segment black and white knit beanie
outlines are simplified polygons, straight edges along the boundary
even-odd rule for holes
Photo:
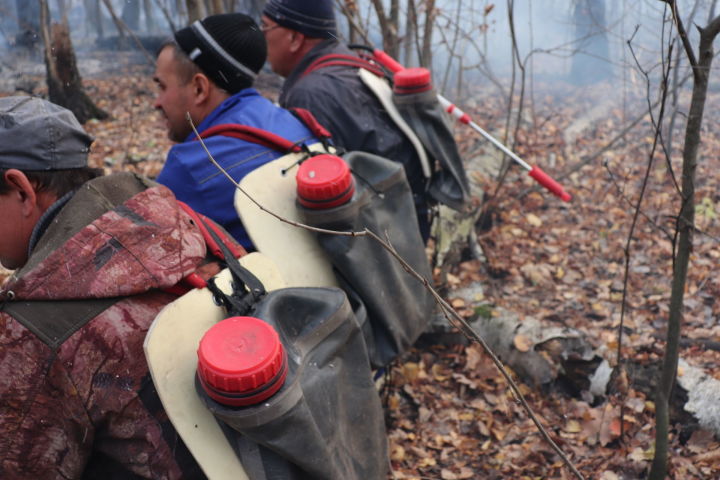
[[[233,94],[252,85],[267,56],[267,46],[261,30],[251,17],[238,13],[213,15],[197,21],[175,33],[175,41],[194,63],[219,87]]]
[[[299,32],[309,37],[318,38],[336,38],[337,30],[332,0],[269,0],[262,13],[282,26]]]

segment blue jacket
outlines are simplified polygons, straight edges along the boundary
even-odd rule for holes
[[[194,139],[196,135],[192,132],[184,142],[174,145],[169,151],[165,165],[156,181],[172,189],[178,199],[220,224],[240,243],[246,248],[253,249],[252,244],[234,208],[234,196],[236,188],[210,161],[200,142]],[[199,133],[215,125],[233,123],[264,129],[291,141],[311,144],[316,142],[309,130],[289,112],[273,104],[254,89],[247,88],[230,97],[221,104],[196,127]],[[284,154],[259,145],[231,137],[215,136],[204,140],[208,149],[218,163],[238,182],[251,171]]]

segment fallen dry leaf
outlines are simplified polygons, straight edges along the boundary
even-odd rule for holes
[[[441,471],[441,478],[444,480],[458,480],[459,478],[456,474],[448,469],[443,468]]]
[[[400,462],[405,460],[405,450],[402,446],[398,445],[391,445],[391,449],[390,447],[391,453],[391,460]]]
[[[514,336],[513,342],[514,346],[518,351],[523,352],[527,352],[531,350],[533,346],[533,343],[530,338],[521,334],[519,334]]]
[[[463,299],[459,298],[454,298],[456,299],[452,299],[450,303],[453,308],[458,309],[464,308],[466,306],[466,302]]]
[[[569,433],[578,433],[582,431],[582,426],[579,421],[575,420],[569,420],[565,425],[564,430]]]
[[[552,283],[553,275],[553,270],[551,266],[547,264],[540,264],[528,263],[519,268],[524,277],[530,281],[534,285],[548,285]]]
[[[700,454],[693,457],[693,460],[697,462],[703,462],[707,463],[716,462],[720,462],[720,448],[719,448],[712,451]]]
[[[535,215],[531,213],[529,213],[526,217],[526,219],[530,225],[534,226],[535,227],[541,227],[543,223],[541,219]]]

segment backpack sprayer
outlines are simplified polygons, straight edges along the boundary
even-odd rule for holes
[[[445,110],[458,121],[469,126],[489,141],[496,147],[529,172],[529,175],[545,188],[565,202],[569,202],[572,198],[570,194],[566,192],[561,185],[537,166],[531,166],[520,158],[513,152],[487,132],[471,119],[470,115],[459,108],[439,93],[437,97],[440,103]],[[352,48],[360,48],[371,52],[374,60],[393,73],[396,73],[406,68],[382,50],[372,48],[365,46],[353,45]]]

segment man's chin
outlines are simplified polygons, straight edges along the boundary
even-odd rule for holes
[[[168,131],[168,139],[176,143],[180,143],[184,141],[186,137],[186,135],[181,137],[178,134],[171,131]]]

